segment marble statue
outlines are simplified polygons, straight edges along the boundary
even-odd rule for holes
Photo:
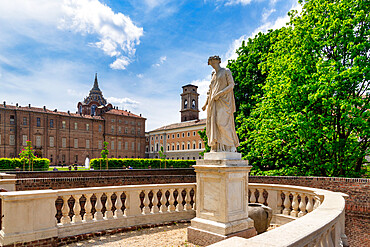
[[[208,140],[208,144],[211,148],[211,152],[236,152],[236,149],[239,145],[239,141],[235,131],[234,114],[236,108],[235,105],[235,100],[233,90],[234,86],[234,82],[230,69],[220,67],[221,60],[219,56],[213,56],[208,58],[208,65],[210,65],[216,70],[212,72],[212,77],[205,105],[201,108],[204,112],[207,107],[206,133]]]

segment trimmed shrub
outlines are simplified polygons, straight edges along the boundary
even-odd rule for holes
[[[146,169],[150,166],[152,168],[165,168],[188,168],[196,164],[196,160],[174,160],[152,159],[131,159],[125,158],[121,159],[115,158],[109,158],[108,161],[108,169],[119,169],[131,167],[135,169]],[[106,160],[99,158],[90,160],[90,167],[94,168],[94,170],[105,169],[106,167]]]
[[[23,170],[23,164],[27,172],[29,169],[29,164],[27,160],[23,161],[22,159],[16,158],[0,158],[0,170],[15,170],[17,166],[21,170]],[[36,171],[47,171],[49,167],[50,161],[49,159],[45,158],[37,158],[33,160],[33,170]]]

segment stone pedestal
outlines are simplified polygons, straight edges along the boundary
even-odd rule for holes
[[[205,153],[204,160],[198,160],[195,169],[197,182],[196,205],[196,217],[191,222],[191,227],[188,228],[188,241],[198,245],[208,245],[233,236],[238,236],[248,238],[256,235],[252,218],[248,218],[248,176],[251,168],[246,160],[241,160],[241,154],[232,152]]]

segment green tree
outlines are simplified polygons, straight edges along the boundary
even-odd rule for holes
[[[103,144],[104,146],[101,152],[101,158],[106,161],[106,168],[108,171],[108,157],[109,151],[107,147],[108,146],[108,142],[104,141]]]
[[[248,134],[246,146],[250,147],[247,158],[259,160],[262,167],[278,169],[291,168],[299,175],[340,176],[361,176],[362,166],[366,161],[364,156],[369,153],[370,137],[370,93],[369,89],[370,75],[370,15],[370,2],[361,0],[312,0],[299,3],[304,4],[301,14],[294,11],[290,13],[291,19],[287,27],[279,32],[278,41],[272,46],[273,52],[268,53],[267,62],[263,66],[263,71],[269,71],[263,88],[263,96],[251,114],[250,124],[256,128]]]
[[[23,170],[25,170],[25,162],[28,162],[28,169],[30,170],[32,165],[32,172],[33,170],[33,160],[37,157],[34,155],[34,151],[32,147],[32,142],[28,140],[26,142],[27,146],[23,149],[22,150],[19,154],[19,155],[22,160],[23,164]]]
[[[270,30],[265,34],[260,32],[253,38],[249,38],[247,42],[243,41],[241,47],[236,52],[238,56],[236,60],[229,60],[227,67],[231,70],[235,82],[234,91],[236,107],[235,120],[236,129],[240,142],[239,151],[243,153],[244,156],[251,151],[246,140],[249,138],[249,133],[256,128],[250,121],[250,114],[255,108],[257,103],[263,96],[262,86],[265,85],[268,74],[267,70],[262,71],[262,66],[266,63],[268,55],[272,50],[272,45],[276,43],[278,37],[282,30],[278,29],[279,30]],[[252,162],[253,164],[260,163],[255,158]]]
[[[159,153],[160,158],[161,160],[161,164],[164,160],[165,167],[166,169],[166,162],[165,158],[166,160],[166,155],[164,153],[164,149],[162,145],[161,147],[158,153]],[[160,167],[161,169],[161,165],[160,163]]]
[[[203,142],[205,149],[205,150],[199,153],[202,156],[204,156],[204,152],[205,153],[210,151],[210,148],[208,144],[208,138],[206,134],[206,128],[203,129],[205,130],[198,131],[198,133],[200,137],[203,141]]]

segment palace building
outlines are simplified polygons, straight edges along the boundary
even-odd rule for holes
[[[162,147],[167,159],[175,159],[190,160],[200,159],[204,158],[198,153],[204,151],[204,144],[198,133],[199,130],[204,130],[206,123],[206,119],[199,119],[199,108],[198,104],[199,100],[199,95],[197,92],[197,86],[191,85],[182,86],[183,91],[181,94],[181,122],[168,125],[153,130],[146,133],[146,157],[151,158],[160,158],[159,153]]]
[[[109,157],[126,158],[145,158],[145,118],[127,111],[119,109],[106,101],[98,85],[97,75],[96,74],[94,84],[89,94],[83,101],[78,103],[76,113],[67,112],[63,112],[56,110],[50,110],[45,107],[41,108],[28,106],[12,105],[7,105],[5,101],[0,106],[0,157],[18,157],[19,152],[26,146],[26,141],[31,140],[37,156],[50,159],[51,165],[62,164],[83,164],[86,158],[98,158],[103,147],[103,142],[108,141]]]

